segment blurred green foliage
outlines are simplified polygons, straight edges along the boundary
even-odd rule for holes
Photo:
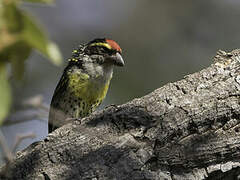
[[[0,0],[0,126],[9,113],[11,102],[11,90],[9,81],[9,77],[12,75],[14,78],[19,80],[23,77],[24,69],[24,63],[30,55],[31,51],[35,49],[48,58],[53,64],[58,65],[62,62],[62,58],[57,46],[47,38],[45,34],[35,21],[29,14],[19,7],[22,2],[41,3],[46,3],[48,4],[53,2],[53,0]]]

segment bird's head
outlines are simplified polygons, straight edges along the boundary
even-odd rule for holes
[[[80,45],[78,49],[74,50],[73,53],[72,58],[69,59],[70,63],[78,64],[82,65],[86,63],[90,63],[101,66],[124,66],[124,62],[122,56],[122,51],[120,47],[115,41],[110,39],[103,38],[101,39],[95,39],[86,44],[82,45]]]

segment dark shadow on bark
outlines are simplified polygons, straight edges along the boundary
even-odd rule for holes
[[[209,177],[206,178],[206,180],[239,180],[240,178],[240,168],[238,167],[239,168],[235,168],[230,171],[226,172],[223,173],[221,170],[216,171],[210,174]]]
[[[132,159],[130,156],[126,156],[131,149],[126,147],[124,148],[117,148],[113,146],[109,146],[107,145],[95,151],[93,151],[81,157],[76,158],[74,162],[68,161],[67,163],[65,160],[65,165],[70,167],[61,175],[64,177],[68,177],[63,180],[81,179],[81,177],[85,177],[82,179],[95,179],[93,178],[102,179],[114,179],[123,180],[136,179],[140,180],[147,179],[151,179],[150,177],[148,178],[145,177],[145,173],[140,171],[143,164],[140,162],[136,161],[136,159]]]
[[[40,151],[41,150],[37,150],[26,154],[28,155],[26,156],[22,159],[16,160],[14,166],[12,166],[12,164],[5,166],[3,171],[1,171],[0,175],[0,179],[3,180],[7,179],[5,180],[25,179],[23,180],[27,179],[28,174],[32,174],[40,164],[39,162],[40,158],[39,155],[41,154]],[[35,142],[28,147],[29,148],[33,148],[39,144],[39,142]]]
[[[147,129],[154,126],[156,122],[155,118],[142,107],[141,106],[137,107],[120,106],[118,107],[110,107],[104,111],[107,111],[101,114],[93,119],[91,119],[87,122],[86,123],[87,126],[94,127],[100,126],[104,124],[116,131],[116,133],[121,133],[128,132],[129,130],[138,128],[143,127]]]

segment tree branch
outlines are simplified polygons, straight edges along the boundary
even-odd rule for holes
[[[240,72],[240,50],[235,50],[230,53],[219,51],[214,59],[216,61],[211,66],[199,72],[185,77],[180,81],[168,84],[143,97],[119,106],[112,106],[83,119],[72,122],[56,130],[44,140],[33,144],[18,154],[12,163],[0,169],[0,179],[105,179],[212,179],[236,179],[240,173]]]

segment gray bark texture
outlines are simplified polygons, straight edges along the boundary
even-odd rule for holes
[[[76,120],[58,129],[52,133],[44,140],[33,144],[21,152],[18,152],[14,161],[0,169],[0,179],[21,179],[70,180],[74,179],[93,180],[166,180],[233,179],[240,179],[240,54],[240,50],[235,50],[229,53],[220,50],[215,57],[211,66],[199,72],[186,76],[180,81],[168,84],[145,96],[122,105],[108,107],[81,120]]]

